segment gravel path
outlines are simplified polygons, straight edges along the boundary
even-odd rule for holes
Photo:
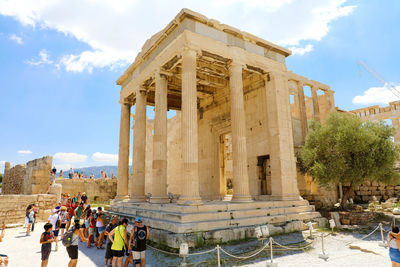
[[[380,240],[380,234],[376,233],[365,240],[359,241],[363,235],[355,233],[345,233],[334,236],[330,236],[325,239],[326,250],[330,258],[326,261],[318,258],[321,248],[320,238],[316,238],[311,250],[303,251],[286,252],[275,257],[279,266],[358,266],[372,266],[377,267],[382,266],[391,266],[387,248],[378,246],[378,240]],[[5,254],[9,255],[10,267],[18,266],[40,266],[40,245],[39,241],[42,231],[44,223],[39,223],[35,226],[36,230],[29,236],[25,236],[25,230],[20,227],[18,228],[6,229],[6,235],[4,240],[0,245],[0,254]],[[95,248],[86,248],[85,244],[81,243],[79,247],[79,253],[78,266],[86,267],[95,266],[104,266],[104,256],[105,250],[98,250]],[[146,253],[147,262],[146,266],[177,266],[182,260],[178,258],[166,256],[148,249]],[[50,257],[48,266],[67,266],[69,259],[66,250],[60,242],[59,244],[59,251],[54,251],[54,245]],[[253,250],[260,246],[259,241],[252,241],[250,242],[228,246],[224,245],[223,248],[235,255],[246,250]],[[266,266],[265,256],[261,253],[259,258],[248,261],[228,261],[225,266]],[[279,243],[284,244],[295,242],[299,242],[302,238],[301,232],[275,237]],[[202,264],[197,266],[215,266],[211,258],[215,258],[215,254],[190,258],[188,262],[206,262],[211,265]],[[352,245],[360,247],[364,252],[359,249],[351,249],[344,244],[353,240]]]

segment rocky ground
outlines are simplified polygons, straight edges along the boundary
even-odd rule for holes
[[[364,233],[346,232],[327,237],[325,240],[326,250],[329,255],[327,262],[317,257],[321,250],[321,243],[320,238],[315,238],[310,248],[304,250],[290,251],[274,249],[275,259],[279,266],[374,266],[374,267],[391,265],[387,249],[379,246],[380,235],[378,231],[365,240],[360,239],[368,232],[367,229]],[[0,245],[0,254],[7,254],[9,257],[9,266],[39,266],[40,262],[40,247],[39,240],[43,227],[44,223],[39,223],[31,236],[25,236],[25,230],[20,227],[16,228],[7,229],[5,239]],[[104,266],[104,250],[98,250],[95,248],[88,249],[82,242],[80,246],[78,266]],[[183,262],[181,258],[171,255],[167,255],[149,248],[146,254],[147,262],[146,266],[176,266]],[[234,259],[222,254],[221,255],[223,262],[222,266],[265,266],[270,254],[266,250],[255,257],[248,260]],[[262,247],[261,241],[254,240],[238,244],[224,245],[222,246],[225,250],[234,255],[245,255],[246,251],[250,253]],[[204,255],[192,256],[187,259],[189,266],[216,266],[216,251]],[[69,259],[65,248],[59,243],[59,251],[53,251],[50,255],[49,266],[67,266]],[[278,243],[285,244],[293,244],[290,246],[301,246],[307,232],[301,233],[300,232],[274,237]],[[345,244],[352,242],[349,246]],[[308,239],[307,242],[312,241]]]

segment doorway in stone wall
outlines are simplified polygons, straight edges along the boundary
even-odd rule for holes
[[[220,134],[219,143],[219,156],[220,178],[220,197],[225,200],[229,200],[233,194],[233,170],[232,147],[232,137],[231,132]]]
[[[260,195],[271,195],[271,169],[270,156],[268,155],[257,156],[257,161],[258,175],[260,182]]]

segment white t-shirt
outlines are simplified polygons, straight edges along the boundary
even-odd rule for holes
[[[58,219],[58,215],[59,214],[55,213],[53,214],[50,216],[49,216],[48,220],[53,226],[53,228],[51,229],[56,230],[56,224]]]

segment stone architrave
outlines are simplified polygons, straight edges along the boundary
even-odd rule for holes
[[[119,144],[118,170],[118,177],[117,194],[116,199],[123,199],[128,198],[128,188],[129,166],[129,147],[130,125],[130,114],[131,104],[126,102],[122,102],[121,105],[120,133]]]
[[[296,162],[295,162],[290,108],[287,79],[283,73],[275,72],[270,72],[266,77],[265,81],[266,87],[267,116],[269,124],[269,138],[271,150],[270,154],[271,172],[271,187],[272,193],[271,198],[279,200],[292,200],[299,199],[299,192],[297,186]]]
[[[155,112],[154,125],[153,148],[152,174],[151,189],[151,194],[150,203],[168,203],[169,199],[167,193],[167,77],[157,72],[155,75]]]
[[[201,199],[199,195],[199,184],[198,161],[198,128],[197,105],[197,91],[196,68],[196,51],[190,49],[186,47],[182,53],[182,107],[181,111],[182,117],[182,158],[183,162],[182,175],[182,194],[179,199],[178,203],[190,205],[201,203]]]
[[[145,201],[145,167],[146,145],[146,100],[147,96],[146,94],[146,90],[139,88],[136,94],[135,126],[134,127],[134,145],[133,170],[131,190],[130,199],[135,202],[141,202]]]
[[[230,83],[231,115],[232,141],[233,171],[233,201],[252,201],[249,189],[249,179],[247,167],[247,155],[246,132],[245,115],[243,94],[242,65],[236,62],[232,62],[229,68],[230,78],[229,85]]]

